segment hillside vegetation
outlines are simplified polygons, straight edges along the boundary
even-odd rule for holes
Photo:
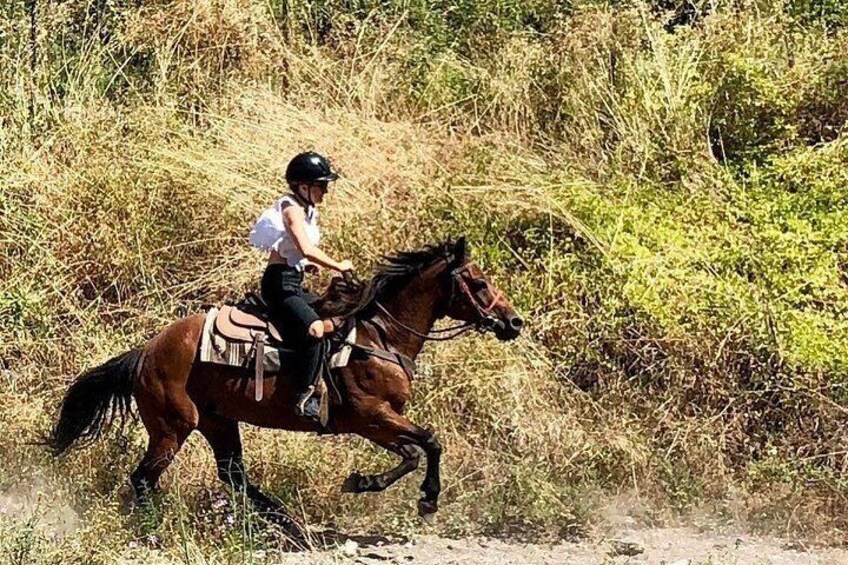
[[[33,443],[49,427],[66,387],[76,374],[148,339],[171,320],[256,287],[265,259],[247,245],[246,231],[258,213],[284,190],[281,173],[293,153],[311,148],[328,154],[344,176],[331,193],[322,219],[329,249],[367,274],[380,255],[466,234],[475,257],[529,321],[523,338],[512,345],[481,336],[425,347],[410,416],[435,428],[444,442],[444,488],[437,532],[576,536],[599,523],[603,501],[626,494],[639,521],[662,522],[696,513],[776,531],[840,540],[846,531],[848,389],[848,175],[848,10],[837,0],[556,1],[552,0],[313,0],[29,0],[0,7],[0,509],[0,555],[10,562],[261,562],[279,549],[279,540],[258,525],[217,481],[210,449],[194,436],[166,476],[159,515],[128,513],[128,478],[146,443],[141,425],[55,462]],[[380,495],[355,497],[338,492],[348,472],[386,469],[394,460],[357,438],[325,438],[245,428],[246,457],[255,480],[313,524],[373,534],[423,531],[415,515],[418,474]]]

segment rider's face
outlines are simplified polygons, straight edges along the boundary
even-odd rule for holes
[[[329,182],[325,181],[316,182],[305,184],[301,184],[299,188],[302,195],[303,196],[316,205],[322,203],[325,195],[328,191]]]
[[[321,181],[311,185],[311,189],[313,196],[313,201],[317,204],[322,202],[329,189],[329,182],[325,181]]]

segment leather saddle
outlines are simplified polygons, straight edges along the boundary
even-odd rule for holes
[[[247,293],[243,299],[235,304],[228,304],[221,307],[214,324],[215,331],[226,339],[240,342],[255,343],[257,335],[268,335],[270,345],[282,346],[284,339],[280,327],[274,324],[271,320],[268,307],[260,297],[254,293]],[[325,331],[328,335],[334,333],[337,324],[342,325],[339,319],[325,321]]]
[[[286,346],[279,328],[270,320],[267,306],[260,297],[249,292],[238,304],[228,304],[221,307],[211,322],[211,330],[226,341],[235,346],[234,350],[242,353],[235,356],[243,361],[237,364],[249,362],[252,358],[254,366],[254,397],[257,402],[262,400],[265,366],[269,363],[269,370],[278,371],[280,367],[280,356],[283,351],[293,351]],[[329,347],[325,349],[325,363],[329,362],[331,366],[345,366],[350,355],[350,346],[345,346],[344,342],[345,332],[340,340],[336,335],[329,342]],[[318,390],[321,401],[320,417],[322,425],[326,425],[328,410],[326,386],[320,375],[330,370],[326,365],[317,375]],[[344,324],[347,333],[353,328],[353,319]],[[325,329],[329,325],[332,331],[334,327],[333,321],[325,320]],[[266,358],[266,346],[270,348],[270,358]],[[229,364],[236,364],[232,358]]]
[[[264,316],[238,308],[242,305],[224,305],[220,309],[215,321],[215,330],[227,339],[235,341],[254,342],[257,334],[265,334],[278,343],[283,341],[280,331],[268,318],[267,312]]]

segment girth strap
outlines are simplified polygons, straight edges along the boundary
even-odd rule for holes
[[[412,381],[416,367],[415,362],[403,354],[354,343],[346,341],[347,344],[364,352],[368,355],[391,362],[403,368],[406,373],[408,378]]]
[[[397,364],[403,368],[409,380],[412,381],[416,367],[414,361],[402,354],[394,350],[388,342],[387,335],[387,331],[381,320],[370,318],[363,321],[375,328],[384,346],[384,349],[375,348],[354,343],[349,343],[350,345],[363,351],[367,354]]]

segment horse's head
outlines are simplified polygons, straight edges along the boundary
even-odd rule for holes
[[[505,341],[517,338],[524,324],[523,318],[517,314],[504,294],[497,289],[479,267],[471,261],[464,236],[453,245],[452,257],[448,260],[447,271],[448,298],[443,310],[444,315],[456,320],[474,323],[482,331],[492,331],[499,340]]]

